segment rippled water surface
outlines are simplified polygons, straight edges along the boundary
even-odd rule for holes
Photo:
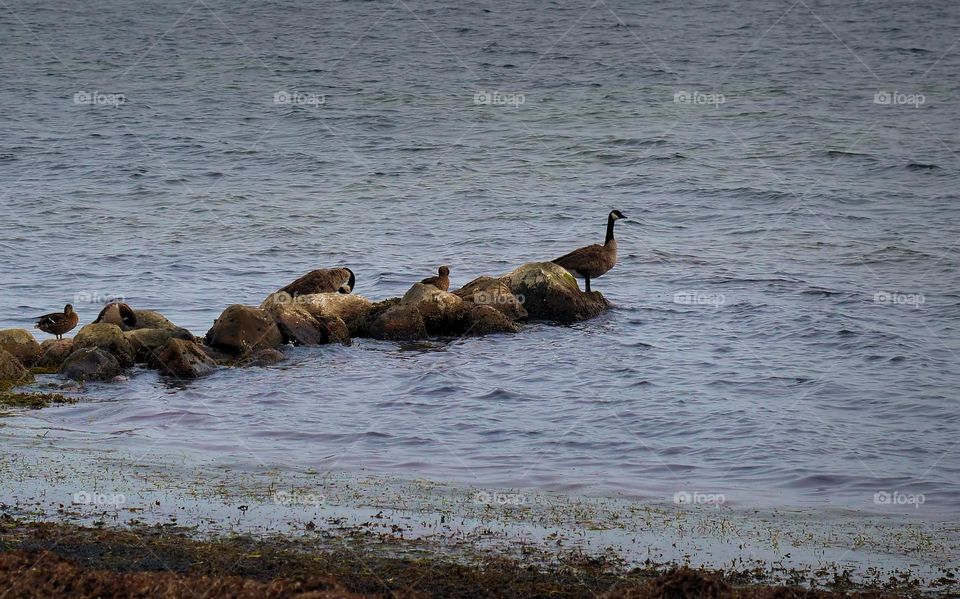
[[[10,441],[41,437],[60,446],[131,452],[142,459],[186,453],[221,464],[390,474],[493,487],[515,487],[669,500],[678,491],[721,493],[732,506],[825,506],[880,511],[875,492],[924,495],[919,518],[960,513],[958,283],[958,92],[957,6],[953,3],[746,2],[730,5],[604,1],[593,3],[286,2],[34,3],[11,0],[0,14],[0,105],[0,195],[5,216],[0,239],[0,327],[30,327],[30,317],[72,302],[87,323],[107,297],[122,296],[135,307],[156,309],[201,335],[229,303],[258,304],[266,294],[312,268],[347,264],[359,274],[356,292],[375,300],[400,294],[443,262],[451,265],[454,285],[601,240],[606,212],[617,207],[631,218],[618,224],[619,264],[595,284],[617,307],[600,318],[569,327],[533,324],[517,335],[411,345],[360,340],[351,347],[296,348],[279,367],[220,372],[185,386],[161,380],[153,372],[135,371],[129,383],[90,385],[81,403],[6,417],[0,433]],[[82,103],[92,93],[104,103],[122,93],[120,106]],[[313,103],[276,103],[278,91]],[[699,303],[676,303],[677,292],[693,292]],[[507,104],[475,102],[496,92]]]

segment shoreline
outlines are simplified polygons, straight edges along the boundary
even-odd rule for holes
[[[608,573],[642,572],[639,586],[680,566],[701,569],[735,585],[811,585],[819,589],[866,589],[885,593],[948,596],[960,592],[955,564],[960,550],[960,530],[953,521],[918,521],[895,514],[879,515],[836,510],[740,509],[677,505],[623,498],[576,496],[516,489],[482,489],[420,479],[412,480],[373,475],[260,468],[251,469],[187,459],[106,455],[90,450],[64,452],[55,438],[11,436],[0,431],[9,450],[0,457],[0,522],[4,552],[24,546],[9,540],[19,535],[36,536],[36,531],[52,530],[54,535],[79,535],[83,548],[62,557],[101,555],[109,548],[97,535],[160,538],[172,534],[198,552],[191,563],[205,563],[201,547],[241,539],[248,545],[264,544],[278,550],[308,551],[314,561],[335,550],[396,565],[396,560],[416,559],[428,569],[464,567],[475,581],[490,563],[503,564],[502,575],[535,567],[537,584],[564,579],[571,560],[586,562]],[[356,571],[348,577],[363,592],[378,592]],[[274,575],[286,580],[304,573],[281,568]],[[94,560],[86,567],[111,569],[110,561]]]
[[[143,595],[188,596],[203,588],[203,597],[389,597],[599,597],[620,598],[669,597],[956,597],[955,579],[944,578],[941,590],[922,593],[916,580],[903,576],[867,585],[853,582],[842,572],[835,572],[828,582],[810,587],[805,572],[795,572],[785,582],[772,582],[762,569],[694,569],[682,565],[649,563],[631,568],[613,558],[594,558],[570,551],[547,559],[536,551],[517,557],[488,554],[454,558],[413,542],[386,541],[378,533],[357,531],[339,540],[318,531],[314,539],[294,539],[281,535],[267,537],[235,536],[199,539],[188,529],[171,525],[126,528],[73,526],[68,524],[28,523],[7,517],[0,520],[0,585],[10,597],[102,597]]]

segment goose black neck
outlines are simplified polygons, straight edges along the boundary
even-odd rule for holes
[[[608,217],[608,221],[606,235],[605,243],[609,243],[610,241],[614,240],[614,226],[615,220],[612,215]]]

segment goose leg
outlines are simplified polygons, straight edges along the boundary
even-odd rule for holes
[[[585,284],[586,292],[591,292],[590,283],[590,278],[589,276],[585,276]]]

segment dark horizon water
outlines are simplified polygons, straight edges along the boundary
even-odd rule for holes
[[[159,456],[182,454],[243,467],[361,471],[473,484],[664,499],[683,491],[724,494],[731,506],[826,506],[937,517],[958,513],[958,248],[958,8],[952,3],[745,2],[732,6],[607,2],[575,3],[301,2],[103,2],[54,6],[11,0],[0,14],[0,106],[0,194],[6,217],[0,240],[0,327],[31,327],[31,317],[73,302],[86,324],[112,296],[162,313],[200,335],[229,303],[259,304],[265,295],[312,268],[346,264],[358,273],[357,293],[375,299],[398,295],[442,264],[451,264],[453,286],[602,240],[605,215],[616,207],[632,218],[619,224],[620,263],[595,284],[616,306],[603,317],[571,327],[530,326],[521,333],[424,347],[361,341],[352,346],[297,349],[275,369],[225,370],[180,389],[139,370],[128,383],[90,386],[81,403],[5,418],[0,434],[12,441],[45,434],[46,443]],[[876,492],[925,498],[921,507],[875,504]],[[678,294],[693,294],[698,303],[677,303]]]

